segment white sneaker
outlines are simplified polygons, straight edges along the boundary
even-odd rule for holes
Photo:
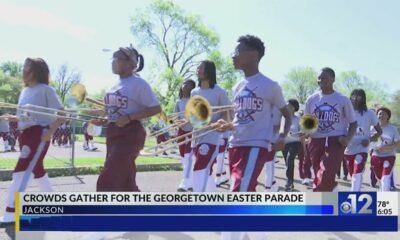
[[[279,188],[278,184],[274,183],[271,187],[266,187],[265,191],[268,192],[279,192]]]
[[[271,188],[271,192],[279,192],[279,188],[278,184],[274,183],[276,184],[273,184]]]
[[[191,186],[189,186],[189,185],[185,179],[182,179],[181,183],[179,184],[178,189],[178,190],[176,191],[181,192],[193,191],[193,187]]]
[[[303,179],[302,184],[308,186],[310,186],[312,184],[313,180],[308,178],[304,178],[306,179]]]
[[[15,221],[15,213],[13,212],[4,212],[6,213],[2,216],[0,216],[0,223],[14,223]]]

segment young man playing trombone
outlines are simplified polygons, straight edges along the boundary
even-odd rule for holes
[[[234,110],[234,119],[232,123],[229,123],[224,120],[219,120],[214,126],[220,131],[224,131],[232,129],[232,134],[229,141],[229,161],[231,173],[231,191],[239,192],[256,191],[257,179],[265,163],[274,159],[275,151],[283,149],[284,139],[287,135],[291,124],[291,117],[289,112],[279,84],[259,72],[258,67],[260,61],[264,54],[265,49],[264,44],[258,37],[247,35],[239,38],[233,59],[234,67],[243,71],[245,75],[245,79],[238,83],[233,92]],[[273,130],[272,121],[272,106],[277,107],[285,118],[284,131],[274,145],[272,145]]]
[[[291,117],[287,107],[279,84],[259,72],[258,67],[260,61],[264,54],[265,49],[264,44],[258,37],[247,35],[239,38],[233,59],[234,67],[243,71],[246,78],[238,83],[234,89],[233,95],[234,107],[234,119],[232,123],[220,119],[214,126],[221,132],[232,129],[232,134],[229,140],[229,161],[231,176],[231,191],[236,192],[252,192],[256,191],[257,179],[260,174],[265,163],[273,161],[275,152],[282,149],[284,144],[284,139],[289,131],[291,123]],[[284,132],[280,135],[278,140],[273,144],[273,134],[272,107],[278,108],[285,119],[284,128]],[[239,239],[243,238],[243,232],[222,232],[222,239],[226,240]],[[265,232],[250,233],[259,239],[264,238]]]

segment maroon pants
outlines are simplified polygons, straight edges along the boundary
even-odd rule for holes
[[[340,167],[344,154],[345,147],[341,145],[338,140],[340,136],[332,136],[334,137],[322,138],[313,138],[309,145],[309,149],[310,157],[313,167],[315,175],[314,182],[314,187],[313,191],[318,192],[331,192],[336,187],[337,183],[335,179],[336,174]]]
[[[145,130],[139,121],[133,121],[121,128],[112,123],[108,125],[106,136],[106,142],[107,150],[105,164],[97,182],[97,191],[140,191],[136,183],[136,168],[135,161],[144,145],[146,134]]]
[[[365,165],[367,161],[368,155],[367,153],[357,153],[359,154],[348,155],[344,155],[344,161],[346,162],[346,166],[351,177],[354,174],[363,173],[365,168]],[[357,162],[356,157],[358,155],[362,156],[362,160],[359,162]]]
[[[157,137],[156,141],[157,139],[157,144],[159,144],[163,142],[167,141],[167,140],[164,134],[157,136]]]
[[[389,175],[392,173],[395,162],[395,156],[380,157],[376,156],[372,156],[371,161],[371,168],[374,173],[376,177],[376,178],[380,180],[383,176],[388,175]]]
[[[311,165],[311,161],[308,149],[308,143],[304,148],[302,144],[300,147],[298,155],[299,161],[299,174],[301,179],[303,179],[307,178],[311,179],[311,169],[310,171]]]
[[[193,169],[194,171],[199,170],[205,169],[209,168],[209,175],[213,174],[212,173],[213,164],[215,163],[217,155],[215,151],[217,146],[212,144],[202,143],[198,145],[197,145],[194,150],[194,154],[196,158],[195,163]]]
[[[9,132],[0,132],[0,139],[3,138],[3,141],[8,141],[9,139],[9,134],[10,136]]]
[[[275,155],[275,150],[269,151],[265,148],[255,147],[235,147],[229,149],[229,164],[231,176],[233,179],[231,192],[255,192],[256,190],[258,176],[259,176],[266,162],[272,161]]]
[[[38,150],[39,145],[41,142],[41,137],[43,132],[46,127],[38,126],[33,126],[23,130],[20,139],[20,156],[18,160],[17,164],[13,172],[21,172],[26,170],[33,159],[35,155]],[[35,178],[39,178],[43,177],[46,173],[44,169],[43,161],[48,149],[50,142],[46,142],[43,149],[38,157],[36,164],[32,171]]]
[[[85,131],[84,138],[85,136],[85,141],[93,140],[93,136],[90,135],[86,132]]]
[[[63,130],[62,139],[61,141],[63,145],[65,145],[71,143],[71,130],[68,128],[64,129]]]

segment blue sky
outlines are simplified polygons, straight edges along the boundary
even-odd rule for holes
[[[290,70],[300,66],[310,66],[317,69],[330,65],[336,72],[355,70],[373,80],[385,83],[388,87],[388,91],[400,90],[400,82],[396,70],[400,70],[400,29],[397,25],[400,21],[400,1],[392,0],[354,0],[350,1],[342,0],[329,1],[315,0],[197,0],[176,0],[175,2],[190,13],[200,15],[204,23],[218,33],[221,41],[219,47],[224,54],[230,54],[235,47],[238,36],[249,33],[259,36],[266,43],[266,55],[260,65],[261,71],[274,80],[283,81]],[[73,0],[56,1],[48,0],[24,1],[20,0],[8,1],[0,0],[0,61],[13,60],[21,62],[28,56],[44,58],[53,70],[63,63],[82,72],[83,81],[91,92],[111,86],[118,77],[111,73],[110,62],[111,53],[101,51],[105,48],[115,49],[135,42],[130,30],[130,16],[135,14],[136,9],[146,7],[150,1],[144,0],[87,1]],[[142,49],[147,60],[152,58],[151,49]],[[153,75],[147,71],[142,72],[144,77]]]

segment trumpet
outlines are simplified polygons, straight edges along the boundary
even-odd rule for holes
[[[204,98],[200,96],[191,97],[186,106],[184,114],[186,121],[190,123],[193,127],[194,131],[182,135],[171,139],[156,146],[145,149],[142,150],[141,155],[146,156],[151,156],[156,155],[180,145],[185,144],[195,139],[204,136],[216,130],[210,126],[206,126],[210,123],[213,112],[211,106],[208,101]],[[167,145],[181,139],[185,139],[185,140],[176,145],[172,145],[168,146]],[[157,148],[167,146],[166,148],[162,148],[161,150],[153,152]],[[194,134],[196,134],[196,137],[189,137]]]

